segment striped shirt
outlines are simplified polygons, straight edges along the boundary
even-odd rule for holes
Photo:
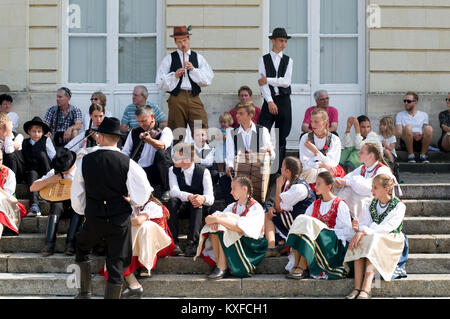
[[[121,124],[126,124],[130,130],[139,126],[138,122],[136,121],[135,112],[137,107],[133,104],[130,104],[125,108],[121,122]],[[167,116],[158,105],[150,103],[147,103],[147,105],[151,106],[153,109],[155,117],[156,122],[160,123],[167,120]]]

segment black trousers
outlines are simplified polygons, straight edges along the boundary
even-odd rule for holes
[[[164,151],[162,150],[158,150],[155,155],[154,162],[153,160],[153,165],[149,166],[150,167],[143,168],[147,175],[147,179],[148,179],[152,187],[160,186],[160,192],[170,191],[169,178],[169,169],[173,164],[170,158],[170,149]],[[155,191],[155,196],[159,198],[158,190]]]
[[[230,192],[231,192],[231,182],[232,182],[231,178],[226,175],[224,175],[219,178],[219,183],[225,202],[226,206],[227,206],[235,201],[233,197]]]
[[[170,213],[170,217],[168,221],[169,228],[172,234],[175,243],[178,244],[179,224],[179,219],[188,216],[190,220],[189,227],[188,240],[193,242],[198,243],[204,216],[206,216],[209,212],[209,206],[203,206],[203,208],[194,208],[190,202],[183,202],[177,198],[170,198],[166,206]]]
[[[44,175],[51,170],[51,162],[46,152],[39,152],[37,159],[37,165],[34,167],[29,167],[25,165],[24,169],[25,173],[25,180],[26,184],[30,187],[33,183]],[[30,206],[35,203],[38,204],[39,198],[38,192],[30,192]]]
[[[106,266],[108,273],[108,282],[112,284],[122,284],[124,280],[123,273],[131,263],[132,257],[132,245],[131,222],[129,215],[125,216],[119,216],[120,221],[116,221],[114,217],[110,219],[104,219],[96,217],[87,217],[81,229],[76,236],[76,262],[89,261],[89,255],[93,247],[104,239],[106,240]]]
[[[11,169],[15,174],[16,176],[16,181],[19,183],[23,181],[25,181],[26,176],[25,169],[26,171],[25,162],[23,156],[22,151],[14,151],[13,153],[7,154],[3,151],[4,163],[4,165]]]
[[[291,131],[292,123],[292,113],[291,100],[289,95],[287,96],[277,96],[273,97],[273,102],[277,105],[278,109],[278,115],[274,115],[269,112],[268,105],[265,100],[259,118],[259,124],[267,128],[270,132],[273,125],[275,122],[275,128],[279,129],[278,151],[276,155],[278,159],[279,167],[280,172],[282,162],[286,155],[286,140],[289,135]]]

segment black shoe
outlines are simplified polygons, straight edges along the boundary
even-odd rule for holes
[[[268,249],[266,253],[265,257],[277,257],[281,256],[280,252],[276,249],[278,248],[268,248]]]
[[[221,268],[216,267],[212,270],[214,271],[206,278],[209,280],[219,280],[225,278],[229,275],[229,273],[228,269],[224,270],[219,269]]]
[[[77,263],[80,269],[80,286],[79,291],[75,299],[91,299],[92,294],[91,293],[91,265],[89,260],[87,261]]]
[[[144,291],[142,285],[141,287],[136,289],[126,288],[121,294],[121,299],[138,299],[142,298],[143,292]]]
[[[183,254],[183,252],[177,243],[174,250],[174,256],[179,256]]]
[[[59,216],[57,215],[50,215],[48,218],[48,222],[46,238],[46,247],[44,251],[42,252],[42,256],[47,257],[51,255],[53,255],[56,240],[56,236],[59,222]]]
[[[168,191],[164,191],[166,192],[163,192],[160,198],[162,202],[166,202],[165,203],[169,201],[170,199],[170,192]]]
[[[106,284],[104,296],[104,299],[120,299],[121,296],[122,284],[114,284],[107,282]]]
[[[68,230],[66,240],[66,247],[64,251],[64,254],[71,256],[75,255],[75,236],[79,229],[81,225],[82,221],[81,215],[77,214],[78,213],[73,213],[73,215],[70,221],[69,229]]]
[[[185,257],[194,257],[196,254],[196,246],[194,242],[189,241],[186,246],[185,248],[185,252],[184,253]]]

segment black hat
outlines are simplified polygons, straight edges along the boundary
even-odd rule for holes
[[[36,116],[31,120],[27,122],[25,122],[23,128],[26,133],[28,133],[29,129],[34,125],[41,126],[43,130],[43,135],[47,134],[50,130],[49,126],[44,122],[43,122],[41,118]]]
[[[123,135],[123,134],[120,129],[120,120],[114,117],[105,117],[102,122],[97,129],[91,129],[94,131],[101,133],[115,135]]]
[[[284,28],[275,28],[271,36],[269,36],[269,39],[284,38],[289,39],[292,37],[290,36],[289,36]]]
[[[71,168],[75,163],[77,158],[76,153],[65,148],[57,148],[57,151],[55,156],[53,159],[51,164],[55,171],[55,173],[60,173],[65,172],[71,169]]]

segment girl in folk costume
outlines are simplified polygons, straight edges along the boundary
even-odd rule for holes
[[[345,173],[341,166],[339,166],[339,161],[341,153],[341,141],[337,136],[329,132],[328,127],[328,116],[327,112],[321,109],[314,109],[311,114],[311,124],[313,131],[304,135],[300,140],[299,149],[300,160],[302,164],[303,170],[301,177],[311,184],[315,183],[318,174],[323,171],[328,171],[336,177],[341,177],[345,176]]]
[[[379,148],[376,144],[370,143],[366,143],[361,148],[359,155],[359,161],[365,163],[344,177],[336,179],[336,185],[338,189],[336,195],[345,200],[348,205],[349,206],[352,218],[357,218],[365,203],[372,200],[372,181],[374,177],[380,174],[386,174],[393,177],[391,170],[385,161]]]
[[[328,172],[320,172],[316,181],[316,192],[320,198],[316,200],[309,206],[304,215],[298,216],[291,227],[288,237],[287,245],[293,248],[295,256],[294,266],[286,278],[293,279],[301,279],[306,278],[310,275],[316,278],[341,279],[347,275],[344,269],[344,258],[348,244],[354,233],[352,226],[348,207],[342,199],[333,195],[333,191],[334,177]]]
[[[380,273],[384,280],[390,281],[404,249],[404,237],[401,232],[402,228],[403,219],[405,215],[406,206],[396,197],[392,194],[394,183],[395,183],[391,175],[379,174],[373,180],[372,187],[372,191],[374,198],[371,202],[367,203],[360,214],[359,221],[353,221],[353,227],[357,232],[350,242],[345,258],[345,262],[354,261],[354,271],[355,273],[354,290],[345,298],[350,299],[365,299],[370,298],[371,285],[376,270]]]
[[[316,198],[314,193],[309,185],[304,179],[300,177],[302,170],[301,162],[296,157],[287,157],[282,161],[281,174],[276,181],[276,185],[275,206],[269,208],[265,216],[265,235],[268,242],[268,251],[265,257],[270,257],[279,256],[284,246],[284,242],[281,246],[275,247],[275,233],[277,233],[286,241],[290,228],[295,219],[298,215],[303,214],[306,210]]]
[[[0,239],[5,227],[10,230],[15,234],[19,234],[19,228],[20,220],[27,215],[26,209],[13,195],[15,191],[16,187],[16,180],[15,175],[13,171],[7,167],[3,165],[3,154],[4,153],[0,152]]]
[[[195,260],[199,255],[210,265],[215,266],[212,272],[207,278],[211,280],[217,280],[226,277],[230,271],[232,275],[243,278],[251,276],[266,254],[267,248],[267,241],[264,236],[264,209],[257,201],[252,198],[252,184],[248,177],[240,176],[233,179],[231,187],[231,193],[236,202],[231,204],[222,212],[217,212],[204,218],[206,224],[202,230]]]
[[[133,207],[133,213],[131,217],[132,233],[132,242],[133,256],[130,266],[124,271],[124,276],[128,286],[121,294],[121,299],[140,298],[143,294],[143,289],[134,274],[136,270],[144,268],[149,272],[144,276],[151,277],[151,270],[156,266],[157,258],[163,258],[172,255],[175,248],[175,245],[170,231],[167,222],[170,216],[168,209],[152,194],[147,204],[141,207]],[[98,273],[104,276],[106,281],[108,278],[108,274],[105,266]]]

